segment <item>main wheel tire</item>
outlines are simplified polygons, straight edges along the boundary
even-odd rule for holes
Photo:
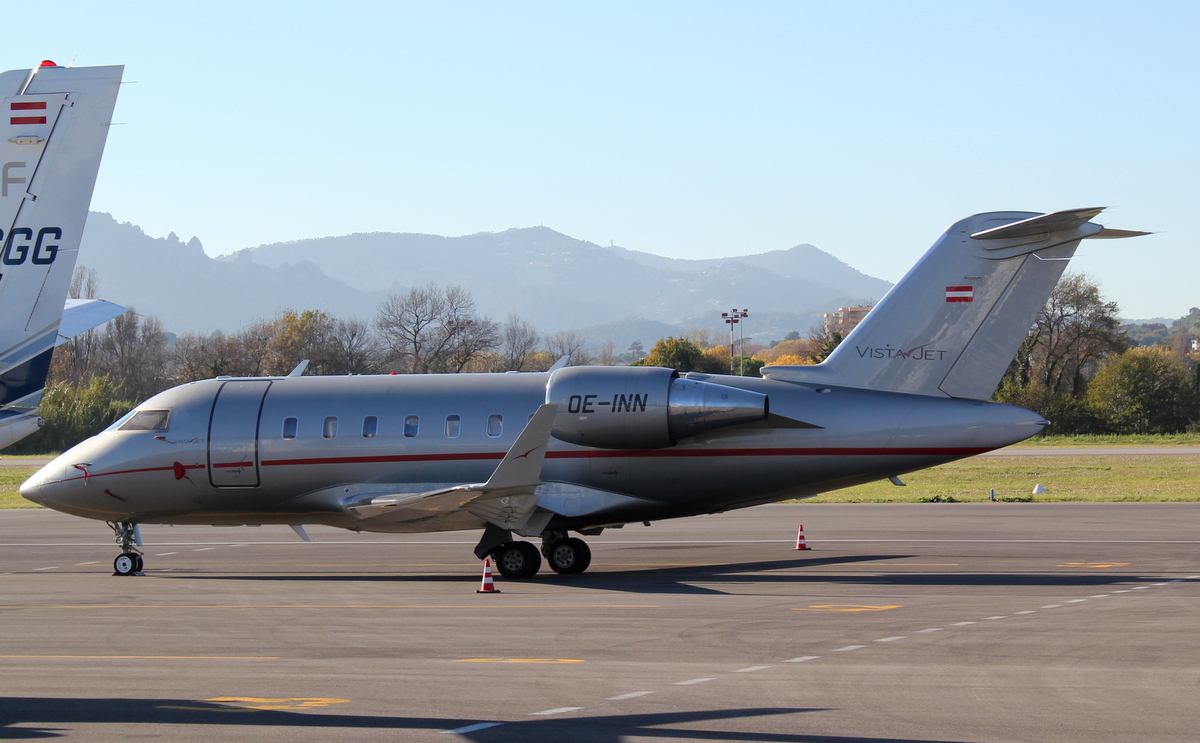
[[[135,574],[138,570],[138,556],[134,553],[121,553],[114,561],[114,574],[121,576],[127,576]]]
[[[527,579],[536,575],[541,566],[542,558],[537,548],[529,542],[518,542],[505,543],[493,553],[497,570],[504,578],[516,580]]]
[[[136,565],[135,566],[135,573],[142,573],[144,568],[144,560],[142,555],[138,554],[135,558]]]
[[[552,569],[557,573],[565,575],[583,572],[590,562],[590,550],[582,540],[574,538],[565,538],[555,541],[549,548],[550,555],[548,561]]]

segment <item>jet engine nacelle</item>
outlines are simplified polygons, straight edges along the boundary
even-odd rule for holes
[[[654,367],[567,367],[553,372],[547,385],[546,402],[559,405],[551,435],[569,443],[608,449],[653,449],[669,447],[681,439],[714,429],[765,420],[770,409],[766,395],[733,387],[680,377],[676,370]]]

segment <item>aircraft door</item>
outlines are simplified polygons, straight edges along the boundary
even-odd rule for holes
[[[271,381],[227,381],[220,389],[214,402],[209,428],[208,445],[208,465],[210,481],[214,487],[255,487],[259,485],[258,460],[258,424],[263,401]]]

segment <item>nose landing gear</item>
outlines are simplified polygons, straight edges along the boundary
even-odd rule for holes
[[[114,561],[114,576],[143,575],[144,563],[142,553],[137,547],[140,542],[136,524],[129,522],[107,522],[116,536],[116,541],[122,552]]]

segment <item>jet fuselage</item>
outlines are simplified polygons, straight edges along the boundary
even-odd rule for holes
[[[123,422],[65,452],[21,487],[24,497],[62,511],[104,521],[176,524],[320,523],[351,529],[404,532],[478,528],[485,522],[461,510],[373,522],[354,518],[343,506],[356,495],[384,483],[416,493],[447,484],[487,480],[537,407],[546,402],[551,373],[218,379],[184,384],[140,404],[136,411],[169,411],[164,427],[148,430],[122,430]],[[997,403],[739,377],[688,374],[684,377],[768,396],[771,413],[766,420],[704,432],[661,448],[602,448],[574,445],[551,437],[542,473],[539,505],[555,513],[547,529],[582,529],[714,512],[814,494],[892,476],[1006,446],[1040,432],[1045,423],[1037,413]],[[601,407],[572,418],[612,415]],[[226,410],[214,403],[225,386]]]

